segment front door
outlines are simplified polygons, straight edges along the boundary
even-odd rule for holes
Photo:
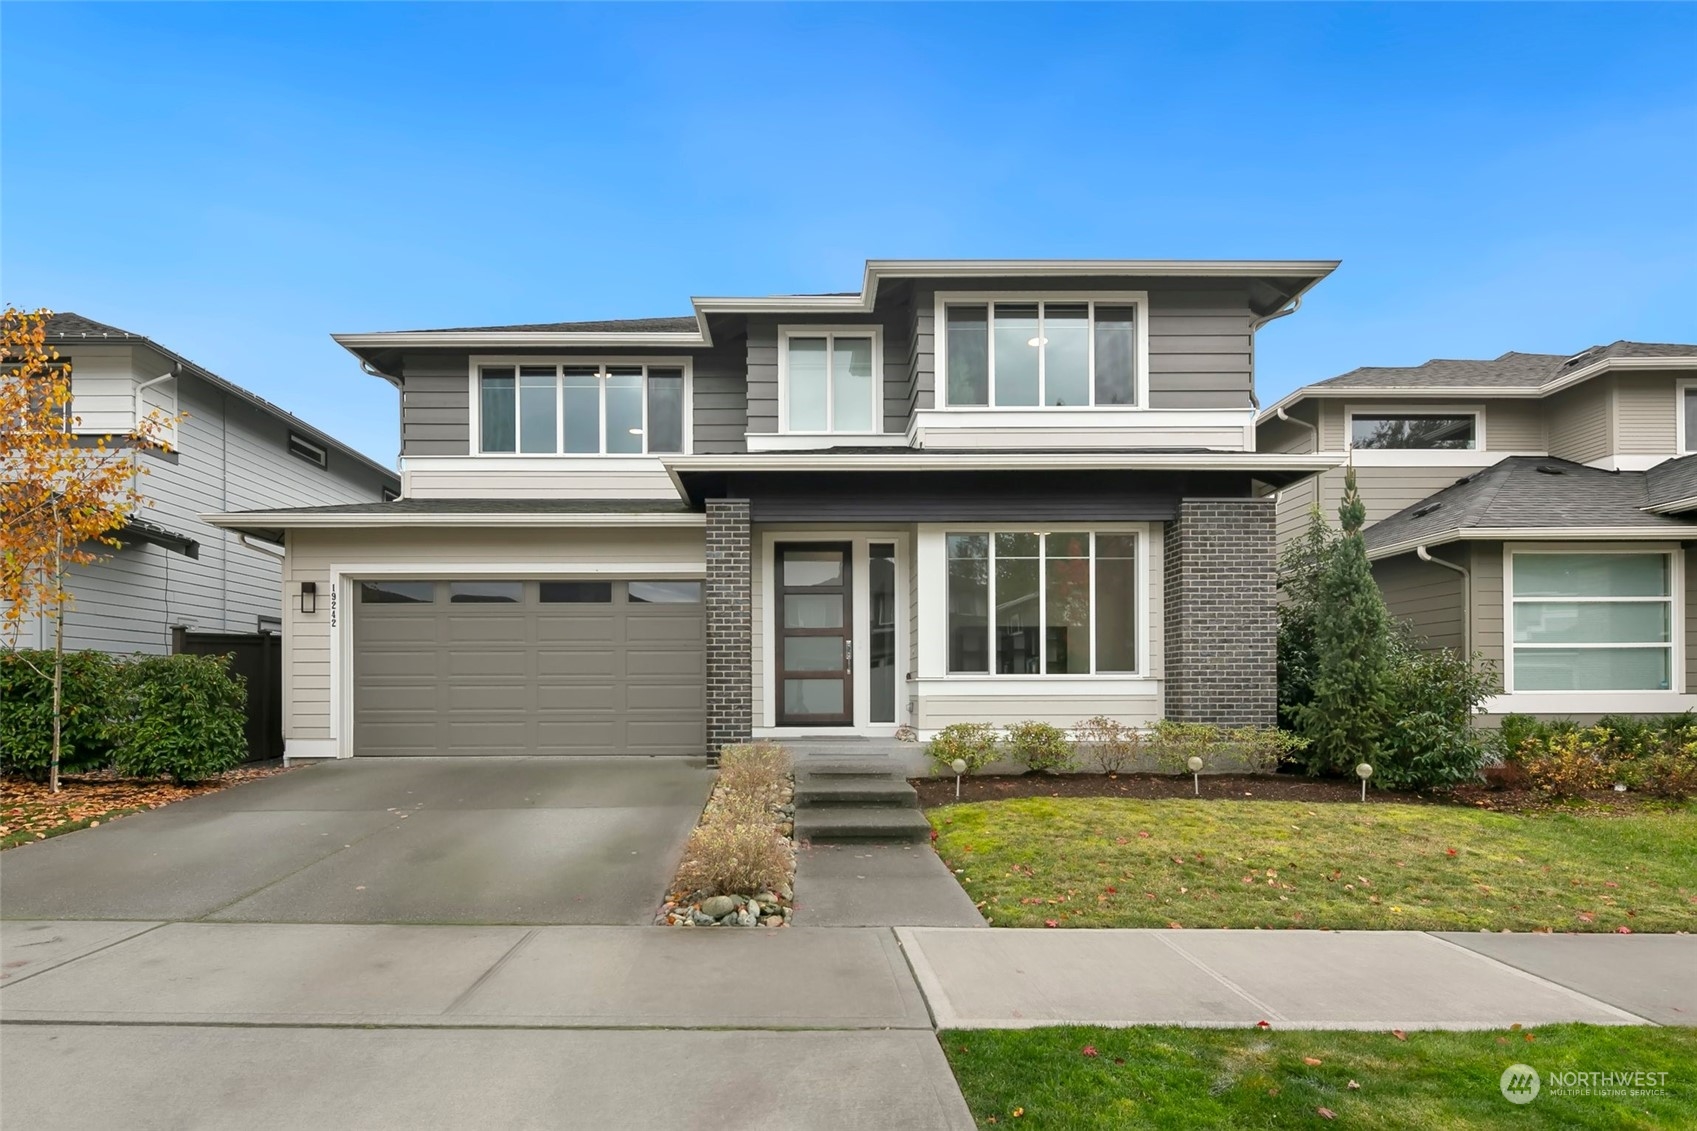
[[[845,543],[794,543],[775,546],[777,648],[777,722],[782,725],[846,726],[854,724],[853,675],[852,545]]]

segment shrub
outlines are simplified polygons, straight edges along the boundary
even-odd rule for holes
[[[52,747],[52,651],[8,650],[0,652],[0,771],[39,781],[48,777]],[[114,705],[121,700],[117,663],[103,652],[65,652],[61,691],[61,773],[75,773],[101,768],[111,762]]]
[[[750,743],[727,746],[721,750],[718,779],[720,789],[729,793],[764,800],[776,797],[792,772],[792,758],[785,748],[773,742],[758,741]]]
[[[1071,768],[1074,762],[1074,747],[1062,729],[1046,722],[1027,720],[1007,727],[1006,742],[1013,759],[1026,766],[1030,772],[1059,771]]]
[[[967,774],[976,772],[995,759],[999,738],[994,727],[983,723],[955,723],[942,728],[927,746],[927,754],[936,773],[943,774],[953,773],[951,763],[957,759],[965,762]]]
[[[1244,726],[1227,731],[1224,737],[1241,768],[1248,773],[1274,773],[1282,763],[1299,753],[1307,745],[1306,740],[1296,734],[1273,727]]]
[[[1673,800],[1685,800],[1697,796],[1697,751],[1669,751],[1655,754],[1637,763],[1632,784],[1648,793]]]
[[[677,874],[679,889],[708,896],[745,894],[777,889],[789,883],[794,861],[793,845],[771,822],[739,823],[727,820],[710,820],[691,830]]]
[[[1606,788],[1618,777],[1611,766],[1616,751],[1615,740],[1610,732],[1600,726],[1551,735],[1548,739],[1531,738],[1522,746],[1522,760],[1533,788],[1557,797],[1575,797],[1589,791]]]
[[[1283,726],[1296,727],[1298,710],[1312,701],[1317,659],[1314,630],[1320,606],[1319,579],[1339,537],[1316,505],[1310,509],[1309,525],[1301,536],[1291,542],[1282,553],[1277,571],[1280,608],[1277,648],[1278,720]]]
[[[1167,773],[1188,773],[1188,759],[1193,756],[1201,757],[1206,763],[1223,737],[1222,729],[1211,724],[1180,722],[1163,718],[1156,725],[1149,741],[1149,748],[1158,768]]]
[[[229,671],[227,657],[179,654],[138,658],[122,666],[129,710],[134,714],[116,725],[116,763],[120,773],[140,777],[168,776],[178,783],[197,783],[238,765],[246,756],[245,719],[246,681]]]
[[[1136,728],[1119,722],[1106,716],[1098,715],[1079,722],[1073,728],[1079,745],[1089,752],[1090,763],[1104,773],[1119,773],[1135,766],[1141,754],[1143,740]]]
[[[1494,738],[1491,742],[1491,751],[1500,763],[1513,764],[1519,761],[1521,748],[1526,741],[1544,733],[1544,725],[1531,715],[1519,713],[1512,713],[1502,717]]]
[[[1471,721],[1479,704],[1497,688],[1494,670],[1477,668],[1464,657],[1446,649],[1424,650],[1407,631],[1394,634],[1389,652],[1391,725],[1380,735],[1372,782],[1388,789],[1419,790],[1451,785],[1476,779],[1489,753],[1488,735],[1474,728]]]

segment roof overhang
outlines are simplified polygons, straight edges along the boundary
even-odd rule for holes
[[[1336,269],[1339,260],[1172,260],[1078,259],[1074,260],[867,260],[860,294],[747,297],[695,297],[691,300],[697,323],[697,330],[631,333],[595,332],[449,330],[332,334],[332,339],[357,356],[366,350],[416,348],[574,347],[703,348],[713,344],[708,318],[710,314],[797,313],[843,314],[873,312],[880,281],[898,279],[1056,278],[1090,276],[1140,276],[1287,279],[1296,283],[1282,301],[1293,301]]]
[[[1367,549],[1368,560],[1378,560],[1413,552],[1422,546],[1436,546],[1461,541],[1551,541],[1574,542],[1603,541],[1640,541],[1663,542],[1683,540],[1687,534],[1697,535],[1697,523],[1687,533],[1670,527],[1521,527],[1499,528],[1474,527],[1454,529]]]
[[[181,554],[191,559],[198,559],[200,543],[192,537],[166,528],[157,524],[130,517],[121,527],[112,532],[112,537],[121,542],[135,542],[155,545],[172,552]]]
[[[1681,357],[1604,359],[1538,386],[1385,386],[1313,384],[1295,390],[1261,411],[1256,418],[1257,426],[1277,417],[1280,412],[1308,399],[1418,398],[1437,400],[1472,399],[1541,399],[1608,372],[1619,372],[1697,369],[1697,356]]]

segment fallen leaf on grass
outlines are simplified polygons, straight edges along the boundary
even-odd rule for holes
[[[1327,1107],[1321,1106],[1316,1109],[1317,1114],[1327,1120],[1332,1120],[1336,1118],[1336,1113]]]
[[[1059,925],[1057,920],[1053,919],[1045,919],[1044,922],[1045,927],[1050,928],[1058,928]]]
[[[1306,1056],[1302,1058],[1304,1063],[1309,1066],[1319,1066],[1323,1063],[1321,1059]]]
[[[1264,1019],[1257,1022],[1255,1027],[1264,1030],[1271,1028],[1271,1023],[1267,1020]]]
[[[1098,1050],[1092,1044],[1087,1044],[1081,1048],[1081,1054],[1088,1058],[1094,1058],[1099,1056]]]
[[[1400,1029],[1392,1029],[1391,1034],[1400,1041],[1406,1041],[1407,1039],[1406,1033]]]
[[[1357,1081],[1350,1079],[1345,1087],[1349,1090],[1359,1090],[1361,1086]]]

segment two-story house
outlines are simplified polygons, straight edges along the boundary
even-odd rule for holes
[[[280,632],[283,612],[282,545],[210,526],[202,517],[207,511],[372,501],[395,497],[400,485],[394,472],[303,421],[145,337],[71,313],[59,313],[47,323],[47,341],[70,367],[74,429],[85,440],[124,435],[150,413],[184,418],[170,433],[171,451],[142,453],[148,472],[138,486],[150,501],[119,534],[123,545],[92,565],[71,568],[69,586],[74,601],[64,617],[66,647],[124,654],[171,652],[174,630],[216,633]],[[14,643],[24,647],[51,647],[53,630],[46,618],[31,618]]]
[[[1254,333],[1334,269],[1332,262],[1042,261],[870,261],[856,293],[695,299],[691,317],[337,335],[369,373],[401,389],[403,498],[395,502],[215,515],[217,524],[287,545],[286,722],[290,757],[384,754],[699,754],[753,736],[930,734],[950,722],[1041,719],[1064,725],[1101,713],[1142,725],[1163,717],[1270,724],[1275,708],[1274,505],[1258,485],[1285,485],[1335,460],[1255,450]]]
[[[1436,360],[1410,368],[1362,368],[1298,390],[1260,413],[1258,446],[1265,452],[1328,454],[1353,463],[1369,521],[1363,535],[1388,606],[1432,644],[1479,655],[1497,667],[1504,687],[1486,712],[1585,717],[1611,712],[1658,713],[1697,707],[1697,574],[1688,545],[1697,531],[1697,345],[1621,342],[1568,355],[1508,353],[1494,360]],[[1340,465],[1277,492],[1281,543],[1301,532],[1315,503],[1334,521],[1345,473]]]

